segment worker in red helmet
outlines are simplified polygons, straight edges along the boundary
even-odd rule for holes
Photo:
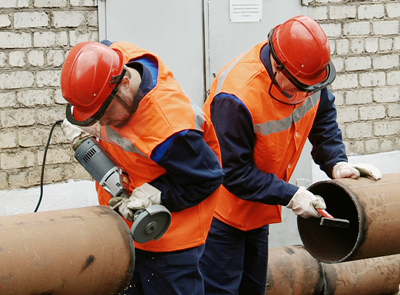
[[[296,16],[272,29],[267,40],[260,43],[227,64],[215,78],[204,106],[205,113],[211,117],[220,143],[225,177],[211,228],[200,264],[205,282],[206,294],[243,294],[262,295],[266,294],[269,224],[281,222],[281,205],[290,208],[297,215],[304,218],[321,217],[316,208],[326,208],[324,200],[306,189],[289,183],[291,177],[307,139],[312,143],[312,158],[330,178],[360,177],[359,167],[349,164],[338,123],[333,93],[327,88],[335,79],[335,68],[330,58],[329,40],[319,24],[307,16]],[[367,175],[377,180],[382,176],[378,168],[365,164],[361,170]]]
[[[129,190],[133,192],[129,198],[124,198],[116,210],[126,221],[131,228],[134,212],[155,204],[162,204],[171,212],[172,220],[169,229],[160,239],[142,243],[135,242],[135,263],[133,279],[122,294],[144,294],[148,295],[169,294],[204,294],[203,278],[199,268],[199,261],[212,220],[223,177],[218,140],[210,119],[203,112],[184,92],[165,63],[155,54],[127,42],[110,42],[106,40],[100,42],[86,42],[76,45],[70,52],[63,66],[61,77],[62,94],[68,102],[65,121],[62,125],[65,135],[72,141],[86,133],[94,134],[104,147],[129,176]],[[96,185],[100,205],[113,207],[118,200],[97,183]]]

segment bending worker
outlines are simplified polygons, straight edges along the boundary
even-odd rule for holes
[[[69,103],[67,107],[67,119],[62,126],[64,132],[71,141],[82,135],[80,127],[87,132],[93,129],[100,142],[129,176],[129,188],[132,193],[130,197],[124,200],[117,210],[125,218],[128,225],[132,227],[133,213],[137,210],[156,204],[163,204],[172,214],[172,222],[167,232],[157,241],[153,240],[146,243],[135,243],[135,267],[132,281],[123,294],[204,294],[203,280],[199,268],[199,260],[204,248],[206,237],[212,222],[212,218],[223,177],[223,171],[220,164],[220,152],[217,137],[210,120],[185,94],[169,69],[158,56],[146,50],[125,42],[112,43],[106,40],[101,43],[95,42],[84,42],[77,45],[71,50],[62,69],[61,80],[62,94]],[[116,203],[111,195],[96,182],[99,204],[107,206]]]
[[[272,29],[267,40],[258,44],[226,65],[213,82],[204,110],[211,118],[219,139],[225,176],[220,198],[201,262],[201,267],[205,281],[206,294],[265,294],[267,280],[268,238],[269,224],[281,222],[281,205],[291,208],[295,214],[305,218],[320,216],[315,208],[326,208],[323,199],[314,195],[305,188],[288,183],[295,168],[307,139],[312,143],[312,158],[327,175],[334,178],[357,178],[361,175],[354,165],[349,164],[338,123],[333,94],[327,88],[334,80],[336,73],[330,58],[330,48],[328,38],[318,23],[306,16],[297,16]],[[369,165],[362,165],[371,177],[381,178],[380,171]]]

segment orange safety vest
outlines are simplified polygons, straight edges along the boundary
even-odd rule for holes
[[[259,169],[266,173],[274,173],[281,179],[288,181],[293,173],[311,129],[316,115],[320,97],[320,93],[316,93],[299,105],[289,105],[278,102],[269,95],[269,87],[271,79],[264,65],[260,59],[260,53],[265,41],[257,45],[244,55],[238,57],[225,66],[215,79],[210,90],[210,94],[203,108],[206,114],[211,117],[211,111],[210,107],[216,95],[220,93],[227,93],[235,95],[246,105],[252,117],[256,139],[254,150],[254,162]],[[215,217],[228,224],[241,230],[246,231],[261,227],[268,224],[281,222],[281,206],[264,204],[257,202],[243,200],[231,193],[223,186],[220,198],[216,208]]]
[[[153,150],[171,136],[183,130],[198,130],[202,132],[204,139],[213,150],[221,162],[219,143],[213,126],[209,117],[205,116],[201,108],[194,103],[186,96],[170,70],[159,57],[147,51],[132,44],[123,42],[116,42],[110,46],[122,51],[126,62],[145,56],[151,56],[158,62],[158,83],[141,101],[138,108],[127,125],[120,128],[116,128],[108,126],[102,126],[101,134],[105,134],[109,138],[101,137],[101,142],[104,146],[129,175],[131,191],[143,184],[149,182],[166,173],[166,170],[150,158]],[[214,211],[219,193],[219,189],[198,205],[178,212],[172,212],[172,221],[170,227],[164,236],[157,241],[153,240],[146,243],[135,243],[136,248],[148,251],[165,252],[186,249],[204,244],[211,225]],[[96,183],[100,205],[108,206],[111,195]],[[126,221],[128,225],[132,227],[132,222]]]

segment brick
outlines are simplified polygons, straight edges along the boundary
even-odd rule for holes
[[[34,32],[33,35],[33,39],[34,47],[47,47],[60,46],[64,46],[68,45],[68,37],[67,32],[64,31],[60,32],[53,32],[47,31],[49,32]]]
[[[371,19],[375,18],[379,19],[384,17],[384,6],[379,4],[375,4],[377,5],[360,5],[358,8],[358,19]]]
[[[8,173],[4,172],[1,172],[0,170],[0,190],[4,190],[9,188],[8,185]]]
[[[52,25],[57,28],[76,27],[81,26],[79,25],[84,24],[85,20],[85,16],[83,12],[77,11],[53,11],[52,14],[53,15],[52,20]]]
[[[33,109],[24,109],[20,108],[22,109],[17,109],[5,110],[1,112],[1,123],[3,127],[29,126],[35,123],[36,121],[35,116],[36,118],[36,111]]]
[[[399,89],[398,87],[394,87],[386,88],[388,87],[382,88],[375,88],[373,91],[374,97],[374,101],[380,103],[394,102],[398,102],[400,100],[399,97]]]
[[[332,62],[334,65],[337,72],[339,72],[343,71],[344,67],[344,62],[343,58],[331,58]]]
[[[22,170],[19,171],[15,174],[10,174],[9,178],[10,186],[11,190],[13,188],[27,188],[31,186],[31,185],[28,180],[28,173],[25,168],[25,170],[21,171]]]
[[[42,87],[51,86],[59,87],[60,85],[61,70],[47,70],[43,71],[38,71],[36,74],[36,82],[38,87]]]
[[[31,0],[0,0],[0,8],[18,8],[29,7],[29,1]]]
[[[8,57],[6,53],[2,52],[0,52],[0,67],[5,67],[7,64]]]
[[[392,141],[388,140],[372,139],[370,140],[366,140],[365,143],[365,152],[368,153],[376,153],[388,151],[388,148],[391,148],[393,145]]]
[[[26,55],[25,51],[13,51],[9,53],[9,62],[12,67],[25,67],[26,65]]]
[[[397,37],[393,38],[393,49],[397,51],[400,51],[400,37]]]
[[[356,107],[352,107],[345,106],[341,107],[338,107],[338,117],[337,121],[341,123],[351,122],[355,122],[359,119],[358,116],[358,108]]]
[[[365,150],[364,142],[359,140],[351,140],[353,141],[349,141],[346,145],[346,149],[347,153],[351,155],[352,154],[358,155],[359,154],[364,154]]]
[[[400,71],[391,71],[387,73],[387,84],[391,86],[396,85],[400,85]]]
[[[375,122],[373,123],[374,127],[374,135],[377,136],[383,136],[394,135],[398,135],[400,131],[400,121],[397,121],[393,120],[391,121],[381,121]]]
[[[346,103],[349,104],[367,104],[372,102],[373,101],[372,96],[373,98],[373,93],[371,90],[365,89],[355,89],[357,90],[346,91]]]
[[[393,39],[391,38],[380,38],[379,41],[379,50],[382,51],[387,51],[387,52],[392,50],[393,43]]]
[[[26,71],[17,71],[13,72],[6,72],[0,73],[0,89],[15,89],[32,87],[34,83],[34,77],[32,72]]]
[[[342,28],[340,23],[329,23],[327,24],[320,24],[323,29],[328,37],[337,37],[341,35],[341,30]]]
[[[11,25],[11,21],[9,15],[5,14],[0,14],[0,28],[4,28],[12,26]]]
[[[14,91],[9,91],[5,92],[0,92],[0,108],[12,107],[17,105],[16,94],[16,92]]]
[[[387,113],[389,117],[400,117],[400,105],[398,104],[392,104],[388,106]]]
[[[49,148],[47,152],[46,159],[46,164],[54,164],[67,163],[71,162],[73,155],[70,151],[69,149],[57,148]],[[43,160],[44,150],[40,150],[39,152],[38,150],[38,158],[39,160],[38,165],[42,165]]]
[[[4,149],[5,148],[14,148],[18,147],[18,134],[17,130],[0,130],[0,148]]]
[[[98,15],[97,10],[95,11],[91,11],[87,12],[87,21],[89,26],[96,27],[98,26]]]
[[[377,106],[364,106],[360,107],[359,111],[361,120],[372,120],[385,118],[386,114],[386,110],[384,106],[383,105],[379,105]]]
[[[96,6],[96,2],[98,1],[92,0],[70,0],[71,6]]]
[[[49,107],[52,103],[52,96],[53,90],[51,89],[31,89],[33,90],[18,91],[17,94],[17,101],[22,105],[27,107],[38,106],[48,105]]]
[[[345,60],[345,70],[347,71],[366,70],[371,68],[371,61],[370,57],[350,57]]]
[[[64,61],[64,51],[62,50],[49,50],[49,51],[47,54],[47,65],[55,67],[59,67],[63,65]]]
[[[53,8],[65,7],[68,5],[68,1],[66,0],[34,0],[34,7],[50,7],[48,8],[55,7]]]
[[[339,75],[339,73],[336,77],[335,81],[331,84],[332,89],[338,89],[355,88],[359,85],[358,84],[357,74],[347,74]]]
[[[84,32],[83,33],[79,31],[70,31],[69,33],[71,46],[75,46],[77,44],[81,42],[88,41],[98,41],[98,31],[94,31]]]
[[[348,39],[340,39],[336,41],[336,50],[337,54],[342,55],[348,54],[350,51],[350,43]]]
[[[54,124],[56,121],[61,120],[65,118],[65,108],[59,107],[57,108],[41,108],[36,111],[37,117],[36,116],[38,124],[47,125]]]
[[[4,170],[21,168],[30,167],[34,166],[35,162],[35,153],[31,151],[16,151],[18,152],[8,153],[1,153],[0,155],[0,159],[1,163],[0,168]]]
[[[28,48],[32,46],[32,42],[31,35],[30,33],[21,32],[23,33],[2,32],[0,32],[0,48],[4,49],[23,48]]]
[[[356,7],[351,5],[341,5],[337,6],[333,6],[329,7],[329,17],[334,20],[337,19],[352,19],[356,17]]]
[[[374,70],[384,69],[397,68],[398,68],[399,64],[399,56],[397,55],[391,54],[393,55],[389,55],[377,56],[373,57],[373,66]]]
[[[14,27],[18,29],[19,28],[32,28],[43,27],[47,27],[49,23],[49,19],[48,15],[44,12],[23,12],[19,13],[14,13]]]
[[[385,85],[385,73],[383,72],[370,72],[368,73],[364,73],[359,75],[359,80],[360,84],[362,87],[377,86],[381,86]]]
[[[358,35],[366,35],[370,34],[371,30],[370,23],[368,22],[348,22],[343,25],[343,31],[345,36]]]
[[[377,35],[387,35],[398,34],[399,30],[399,21],[381,21],[377,22],[373,22],[372,26],[373,28],[373,33]]]
[[[31,50],[33,51],[29,51],[27,55],[28,61],[28,62],[31,66],[35,66],[39,67],[44,66],[44,53],[43,51],[35,50]]]
[[[389,18],[399,18],[400,16],[400,2],[399,4],[397,0],[397,3],[390,3],[386,4],[386,8],[387,12]]]
[[[365,41],[365,46],[366,52],[370,53],[374,53],[378,51],[378,38],[366,38]]]
[[[336,106],[340,106],[344,104],[344,93],[341,91],[335,91],[334,95],[335,97],[335,104]]]
[[[64,98],[62,95],[61,89],[58,89],[54,92],[53,97],[56,104],[62,104],[64,105],[68,103]]]
[[[47,143],[47,139],[49,135],[49,131],[35,127],[29,127],[23,128],[23,127],[19,129],[18,140],[20,146],[23,147],[28,147],[43,146]]]
[[[366,122],[362,122],[364,123],[355,123],[346,126],[346,135],[348,138],[355,139],[359,139],[371,137],[373,133],[372,128],[372,123]]]
[[[351,40],[350,47],[352,53],[360,54],[364,52],[364,48],[365,40],[360,38],[355,39]]]

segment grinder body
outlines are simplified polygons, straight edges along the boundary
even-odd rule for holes
[[[129,198],[130,194],[128,190],[129,181],[129,177],[117,163],[105,148],[93,137],[87,137],[74,146],[76,159],[97,182],[108,192],[114,197],[124,197]],[[153,239],[157,240],[161,238],[168,229],[171,222],[171,215],[168,209],[161,205],[154,205],[135,212],[134,217],[134,222],[131,229],[131,233],[133,238],[136,242],[143,243],[147,242]],[[117,209],[118,204],[111,209]]]

